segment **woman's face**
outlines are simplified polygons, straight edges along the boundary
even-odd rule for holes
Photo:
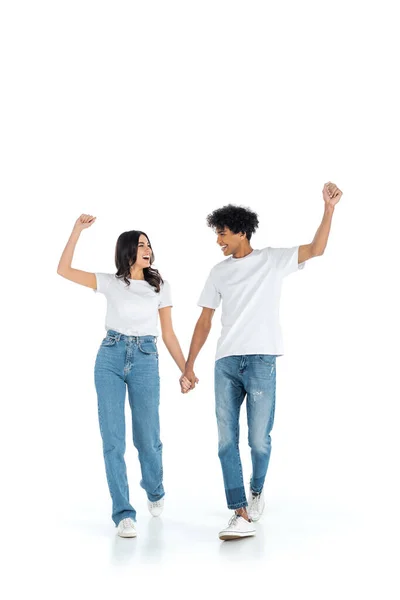
[[[147,238],[142,233],[139,238],[138,244],[137,255],[135,265],[140,268],[145,268],[149,267],[151,263],[152,251],[151,247]]]

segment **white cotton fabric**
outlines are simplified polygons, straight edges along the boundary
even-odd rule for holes
[[[251,253],[241,258],[229,257],[212,268],[198,301],[198,306],[216,309],[222,300],[222,312],[221,316],[222,330],[217,345],[216,360],[227,356],[253,354],[264,354],[283,355],[283,343],[279,317],[279,309],[282,281],[284,277],[305,267],[305,262],[298,264],[298,246],[290,248],[273,248],[253,249]]]
[[[105,273],[95,273],[98,288],[93,292],[105,294],[107,301],[107,307],[105,323],[106,330],[112,329],[126,335],[135,336],[151,335],[158,336],[158,309],[172,305],[170,284],[166,280],[161,286],[160,293],[156,292],[154,287],[144,280],[130,280],[129,287],[123,280],[116,278],[115,274]]]

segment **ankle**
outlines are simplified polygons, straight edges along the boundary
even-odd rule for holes
[[[243,518],[249,522],[250,522],[250,520],[249,516],[245,507],[242,507],[235,510],[235,513]]]

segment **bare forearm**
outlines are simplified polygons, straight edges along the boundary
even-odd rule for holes
[[[321,223],[316,233],[312,243],[313,250],[315,255],[322,255],[326,247],[330,232],[332,219],[334,211],[334,206],[325,205],[324,215]]]
[[[76,245],[79,239],[80,235],[80,231],[73,229],[68,241],[62,254],[59,263],[58,267],[57,272],[60,273],[64,270],[71,268],[73,258]]]
[[[182,374],[185,369],[185,359],[178,340],[174,333],[163,336],[163,340],[171,356],[174,360]]]
[[[206,341],[210,331],[212,325],[208,325],[197,323],[194,331],[190,347],[189,354],[188,358],[186,362],[186,368],[193,369],[195,361],[201,349]]]

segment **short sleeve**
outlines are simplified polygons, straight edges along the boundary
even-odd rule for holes
[[[159,294],[159,300],[158,309],[170,306],[173,306],[172,302],[171,287],[167,281],[163,281],[165,283],[161,284],[161,288]]]
[[[205,284],[200,296],[197,304],[202,307],[216,309],[220,304],[221,299],[221,295],[216,287],[212,276],[211,271]]]
[[[272,258],[273,264],[277,270],[281,273],[283,277],[290,274],[295,272],[304,268],[305,262],[298,264],[298,258],[299,246],[288,248],[268,248],[268,256]]]
[[[96,293],[101,293],[106,294],[109,288],[109,286],[111,282],[115,277],[115,275],[107,273],[95,273],[96,279],[96,289],[92,290]]]

